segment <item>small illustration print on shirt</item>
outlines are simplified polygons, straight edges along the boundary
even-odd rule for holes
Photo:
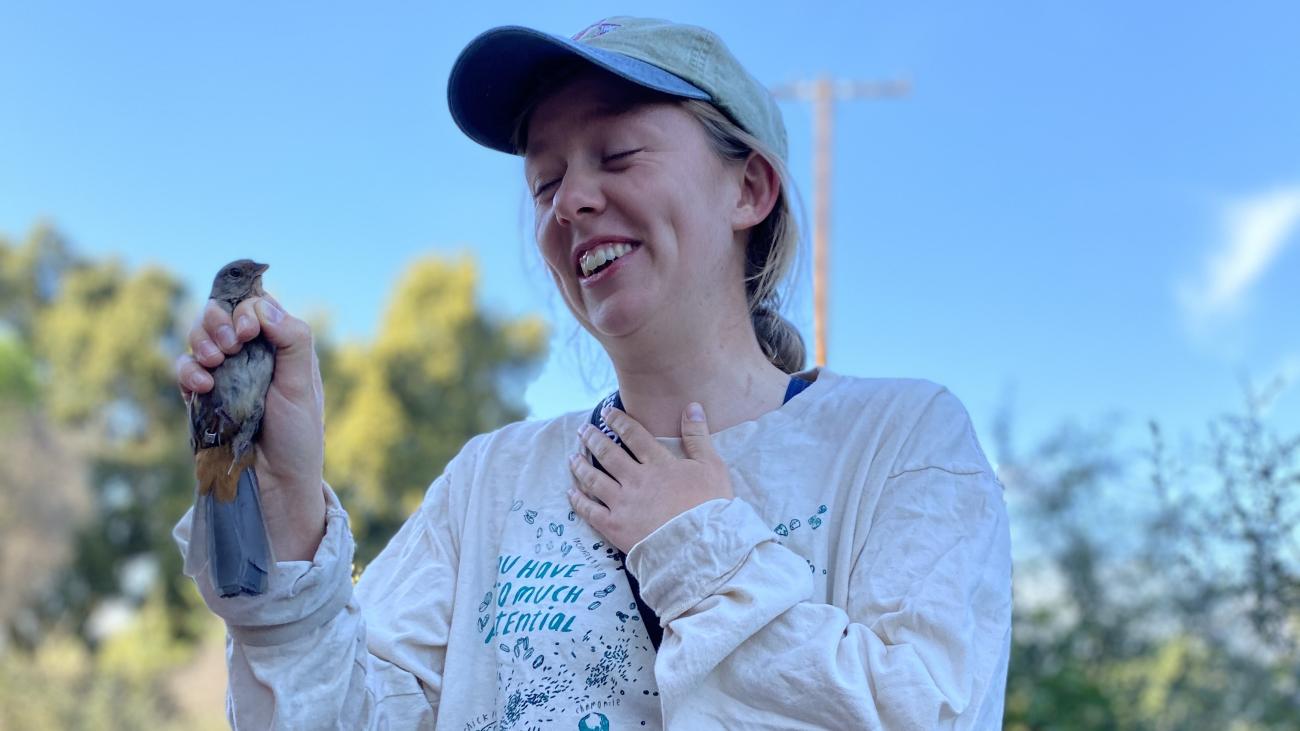
[[[773,528],[773,532],[778,536],[778,542],[785,546],[786,539],[791,537],[796,531],[805,526],[805,522],[797,517],[793,517],[788,520],[780,523]],[[813,513],[806,517],[806,526],[811,531],[815,531],[823,525],[823,518],[828,514],[828,507],[824,504],[820,504]],[[811,573],[816,574],[827,575],[827,569],[823,567],[819,569],[812,561],[805,558]]]
[[[659,727],[659,703],[653,673],[655,654],[627,581],[621,553],[606,543],[570,510],[554,516],[543,506],[534,507],[515,501],[495,566],[495,582],[479,597],[477,625],[483,644],[497,655],[497,713],[482,716],[483,724],[466,723],[466,731],[548,728],[606,729]]]

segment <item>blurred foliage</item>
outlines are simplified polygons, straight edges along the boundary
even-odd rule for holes
[[[87,468],[73,439],[55,429],[46,417],[29,403],[26,393],[11,401],[0,396],[0,587],[0,621],[3,627],[28,640],[28,645],[41,635],[41,616],[35,609],[54,590],[67,564],[73,557],[73,545],[79,527],[91,512]]]
[[[1220,603],[1244,601],[1251,631],[1263,644],[1293,648],[1300,633],[1300,435],[1283,437],[1270,428],[1267,415],[1274,400],[1287,384],[1279,378],[1258,391],[1247,385],[1243,412],[1222,416],[1211,423],[1203,452],[1207,463],[1187,465],[1169,457],[1164,435],[1157,422],[1149,424],[1153,445],[1149,460],[1159,506],[1151,530],[1164,539],[1150,548],[1158,553],[1151,558],[1165,563],[1174,578],[1175,598],[1207,628],[1214,624],[1213,610]],[[1210,487],[1202,492],[1185,489],[1190,480]]]
[[[524,417],[522,389],[544,356],[547,334],[540,318],[496,321],[476,304],[477,270],[471,258],[452,260],[427,259],[407,268],[372,342],[345,345],[322,355],[323,378],[327,385],[326,477],[347,507],[357,542],[356,562],[360,566],[370,562],[419,503],[429,483],[470,437]]]
[[[169,548],[171,524],[190,498],[190,457],[185,444],[176,438],[185,428],[170,375],[171,361],[180,348],[176,318],[184,293],[174,277],[156,268],[130,273],[114,260],[96,261],[78,256],[64,238],[47,225],[37,225],[20,245],[0,238],[0,327],[5,334],[0,408],[14,414],[20,438],[6,441],[6,449],[23,456],[7,461],[4,492],[15,508],[9,519],[25,528],[5,537],[5,570],[23,572],[31,560],[40,568],[36,581],[26,583],[24,605],[1,616],[7,639],[31,648],[54,626],[93,641],[92,615],[108,600],[124,596],[138,603],[149,586],[133,579],[128,567],[155,564],[170,607],[180,608],[179,557]],[[10,547],[23,545],[22,534],[35,532],[41,561]],[[41,528],[40,516],[50,516],[58,530]]]
[[[36,373],[36,365],[31,353],[15,336],[9,333],[0,333],[0,403],[13,406],[34,404],[38,394],[38,383]]]
[[[1215,418],[1204,435],[1173,456],[1157,423],[1150,423],[1151,445],[1144,455],[1126,455],[1112,444],[1113,424],[1093,430],[1065,427],[1022,456],[1014,448],[1005,418],[996,431],[1002,459],[999,469],[1024,544],[1017,547],[1013,641],[1006,711],[1007,729],[1239,729],[1297,729],[1300,723],[1300,541],[1300,437],[1280,437],[1265,418],[1268,398],[1247,391],[1245,412]]]
[[[23,342],[31,342],[37,313],[54,299],[58,290],[58,283],[63,273],[75,265],[76,260],[67,241],[47,223],[42,222],[36,225],[21,245],[15,245],[0,236],[0,320],[6,328],[12,328]]]
[[[0,729],[223,728],[224,633],[181,570],[169,529],[192,501],[192,462],[170,362],[184,347],[178,313],[191,301],[175,277],[157,267],[131,271],[117,261],[82,258],[50,225],[38,225],[19,243],[0,238],[0,582]],[[1019,453],[1006,419],[995,432],[1016,533],[1016,608],[1006,716],[1009,729],[1294,729],[1300,713],[1300,437],[1282,437],[1268,423],[1271,389],[1248,393],[1244,412],[1215,418],[1204,437],[1176,452],[1153,422],[1150,449],[1136,455],[1114,445],[1115,426],[1062,428]],[[322,326],[315,328],[327,403],[327,477],[351,512],[361,566],[379,551],[445,464],[469,437],[521,417],[522,388],[542,358],[547,333],[536,318],[500,319],[477,304],[478,271],[470,258],[420,260],[407,269],[371,342],[336,342]]]
[[[52,227],[40,223],[19,243],[0,237],[0,578],[0,729],[122,729],[224,726],[218,702],[191,709],[185,701],[197,693],[176,680],[193,674],[204,688],[224,688],[224,653],[220,624],[207,612],[182,567],[169,531],[194,499],[185,412],[173,379],[172,362],[184,348],[186,294],[177,277],[155,266],[132,271],[116,260],[84,258]],[[328,477],[352,512],[360,563],[379,551],[445,464],[470,436],[522,417],[522,390],[543,357],[547,333],[537,318],[497,319],[482,310],[477,301],[477,272],[471,259],[423,259],[407,269],[374,342],[334,344],[327,332],[316,332],[330,416]]]
[[[192,729],[203,731],[228,727],[216,707],[187,713],[180,700],[186,690],[172,681],[178,673],[183,679],[198,650],[197,645],[175,641],[177,631],[161,596],[154,595],[139,608],[130,624],[94,650],[76,635],[61,629],[51,632],[33,649],[0,653],[0,729],[91,729],[109,731]]]

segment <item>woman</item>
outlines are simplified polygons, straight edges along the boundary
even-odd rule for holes
[[[222,599],[209,589],[202,540],[190,540],[190,515],[177,526],[177,539],[210,607],[229,624],[230,716],[238,727],[531,728],[992,728],[1000,726],[1010,633],[1010,544],[1002,494],[960,403],[943,388],[924,381],[848,378],[822,369],[800,372],[803,344],[776,311],[775,287],[787,270],[795,242],[786,181],[784,127],[770,96],[707,30],[657,21],[612,17],[567,40],[516,27],[491,30],[468,45],[452,71],[449,94],[453,115],[466,134],[490,147],[520,154],[535,203],[537,243],[547,268],[575,318],[605,347],[620,387],[594,411],[517,424],[472,439],[428,490],[423,504],[353,587],[349,579],[352,545],[344,511],[322,479],[321,389],[307,326],[264,297],[241,304],[232,318],[211,306],[190,335],[193,352],[177,365],[181,388],[201,392],[212,386],[206,371],[260,332],[279,347],[256,465],[277,563],[266,596]]]

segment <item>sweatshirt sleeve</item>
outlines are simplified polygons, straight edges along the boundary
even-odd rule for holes
[[[353,541],[345,511],[327,485],[326,533],[312,561],[277,562],[268,578],[268,591],[260,596],[220,597],[212,588],[204,554],[203,526],[192,508],[178,524],[173,534],[185,558],[185,572],[194,578],[209,608],[226,622],[228,673],[227,715],[233,729],[374,728],[433,729],[436,717],[455,569],[455,547],[447,522],[448,477],[444,475],[432,484],[422,504],[373,563],[354,593],[352,578]],[[383,639],[405,631],[401,643]],[[419,626],[410,626],[409,618],[421,614]]]
[[[813,582],[805,559],[781,544],[754,509],[741,499],[715,500],[684,512],[632,548],[627,565],[641,580],[644,599],[659,613],[666,632],[655,666],[667,729],[730,727],[739,717],[747,728],[1000,729],[1010,637],[1011,606],[1009,528],[1001,490],[976,442],[964,409],[949,395],[951,403],[928,409],[916,429],[934,427],[933,434],[910,436],[882,485],[880,495],[858,519],[866,537],[851,566],[845,607],[813,601]]]

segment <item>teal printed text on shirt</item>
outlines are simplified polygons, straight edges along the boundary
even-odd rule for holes
[[[502,578],[496,582],[479,609],[485,612],[479,619],[479,631],[487,630],[484,640],[485,645],[497,637],[523,632],[529,633],[546,630],[558,632],[572,632],[575,615],[572,607],[579,606],[585,591],[583,586],[571,582],[586,564],[543,561],[510,554],[497,557],[498,572]],[[493,603],[497,610],[494,615],[489,610]]]

